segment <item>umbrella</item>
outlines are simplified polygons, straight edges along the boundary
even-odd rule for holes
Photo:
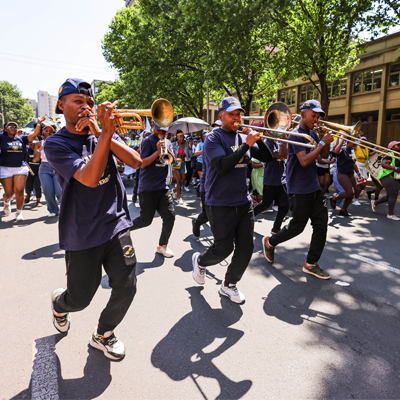
[[[170,125],[168,131],[168,133],[175,133],[179,130],[180,130],[184,133],[195,132],[206,128],[210,125],[208,123],[201,119],[196,118],[192,117],[186,117],[177,120]]]

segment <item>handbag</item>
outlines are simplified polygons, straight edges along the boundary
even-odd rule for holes
[[[182,164],[182,160],[181,158],[177,158],[175,162],[175,163],[172,164],[173,169],[179,170],[180,169]]]

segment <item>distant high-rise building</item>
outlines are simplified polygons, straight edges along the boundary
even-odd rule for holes
[[[59,97],[50,95],[45,91],[38,91],[37,111],[37,115],[39,116],[48,115],[51,119],[57,118],[57,113],[56,115],[55,110],[56,106],[58,98]]]
[[[125,3],[126,7],[130,7],[134,2],[136,0],[125,0]]]
[[[37,104],[36,100],[31,99],[27,99],[27,104],[32,108],[35,113],[35,118],[39,117],[38,116],[37,111]]]

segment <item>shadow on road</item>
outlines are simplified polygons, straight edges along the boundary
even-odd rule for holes
[[[54,244],[50,245],[39,248],[34,251],[24,254],[22,257],[23,260],[30,260],[42,258],[51,258],[55,259],[64,258],[64,251],[61,251],[58,242]]]
[[[221,298],[221,309],[212,309],[201,294],[203,287],[192,287],[185,289],[189,292],[192,311],[179,320],[162,340],[156,346],[152,352],[151,359],[152,365],[164,372],[174,381],[180,381],[190,377],[202,396],[207,399],[207,388],[201,385],[200,377],[212,378],[218,381],[220,389],[219,395],[212,398],[221,399],[239,399],[246,394],[252,385],[252,381],[246,380],[235,382],[229,379],[212,361],[236,344],[244,335],[243,331],[228,327],[240,320],[243,311],[239,305],[234,304],[225,298]],[[223,339],[222,343],[215,349],[215,339]]]

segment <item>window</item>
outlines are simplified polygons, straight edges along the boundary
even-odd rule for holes
[[[399,86],[400,84],[400,63],[398,64],[394,64],[390,66],[389,85],[389,87],[395,86]]]
[[[373,91],[381,88],[382,73],[382,69],[372,71],[365,71],[354,75],[354,93],[359,93]]]
[[[340,79],[333,82],[328,82],[328,96],[331,98],[341,96],[345,96],[347,92],[347,77],[345,77]]]
[[[284,89],[280,91],[279,96],[279,101],[280,101],[288,105],[290,105],[295,104],[296,96],[296,88],[292,88],[290,89]]]
[[[306,85],[302,85],[301,88],[301,103],[303,103],[308,100],[314,99],[318,100],[319,98],[319,92],[317,88],[312,84],[308,84]],[[317,84],[317,87],[319,87],[319,84]]]

